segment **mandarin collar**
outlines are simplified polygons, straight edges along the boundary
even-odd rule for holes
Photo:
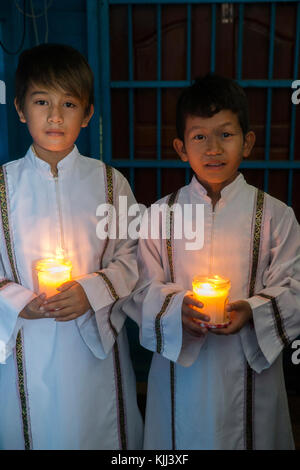
[[[244,177],[240,172],[236,177],[233,182],[224,187],[221,191],[221,199],[217,202],[222,204],[221,205],[225,202],[227,202],[235,197],[240,190],[246,183]],[[211,199],[207,195],[207,191],[204,187],[198,180],[195,175],[194,175],[189,186],[193,193],[199,197],[199,196],[203,198],[208,202],[211,203]]]
[[[25,160],[31,164],[36,170],[47,176],[53,177],[51,170],[50,164],[47,162],[41,159],[37,156],[35,151],[32,145],[31,145],[27,152],[25,156]],[[79,155],[80,155],[76,145],[75,145],[71,152],[58,162],[57,167],[59,176],[63,176],[65,174],[69,173],[72,169]]]

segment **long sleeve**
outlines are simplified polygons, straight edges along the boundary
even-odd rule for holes
[[[183,299],[187,292],[181,285],[167,281],[160,253],[160,240],[151,239],[140,237],[138,245],[138,258],[139,281],[134,292],[123,304],[122,309],[140,326],[140,341],[143,347],[159,354],[171,361],[179,363],[184,366],[189,366],[197,357],[204,339],[194,338],[182,329],[182,305]],[[147,213],[143,220],[143,225],[148,224]],[[141,234],[145,230],[142,226]]]
[[[118,300],[130,294],[137,281],[136,248],[136,240],[129,237],[119,238],[120,225],[123,224],[123,228],[129,227],[134,217],[128,215],[128,208],[136,203],[132,192],[126,179],[122,177],[121,182],[118,184],[119,176],[115,192],[115,209],[116,223],[112,222],[117,229],[115,235],[108,240],[103,259],[103,268],[98,271],[76,279],[82,286],[93,309],[83,316],[78,318],[77,321],[81,334],[88,345],[97,357],[104,358],[111,349],[119,332],[123,325],[126,317],[118,307]],[[123,198],[123,204],[120,208],[120,197]]]
[[[35,297],[35,294],[30,290],[12,281],[5,275],[5,271],[3,265],[1,257],[0,259],[0,338],[1,358],[4,363],[8,356],[9,357],[15,344],[15,342],[18,331],[22,324],[22,320],[19,316],[20,311]]]
[[[252,308],[254,327],[248,325],[240,332],[245,354],[251,367],[258,372],[270,366],[276,359],[284,347],[289,345],[300,333],[300,229],[291,208],[286,207],[277,225],[272,232],[272,241],[269,264],[263,275],[263,288],[252,297],[247,300]]]

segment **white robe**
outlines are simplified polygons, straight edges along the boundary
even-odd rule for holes
[[[139,449],[142,443],[142,420],[137,406],[135,378],[131,363],[124,324],[125,316],[113,305],[116,300],[129,294],[137,280],[135,242],[131,240],[110,240],[108,244],[96,236],[96,227],[99,220],[95,213],[98,205],[107,202],[104,164],[94,159],[81,156],[75,146],[71,153],[58,163],[58,179],[56,184],[48,164],[35,156],[30,148],[24,158],[5,164],[10,237],[19,283],[4,281],[13,277],[5,242],[5,228],[1,224],[0,293],[0,345],[2,349],[2,363],[0,369],[0,449],[24,449],[22,413],[26,412],[27,446],[34,449]],[[60,323],[52,319],[27,320],[17,316],[38,291],[33,266],[36,260],[53,256],[61,238],[61,224],[63,228],[66,257],[73,263],[72,278],[78,278],[93,308],[75,320]],[[129,204],[135,201],[127,181],[116,169],[112,172],[115,206],[118,212],[118,195],[128,196]],[[17,369],[15,342],[18,331],[22,331],[23,349],[23,364]],[[102,267],[103,276],[96,274],[99,269],[103,252]],[[22,401],[19,393],[24,388]]]
[[[254,228],[256,189],[247,184],[241,174],[233,182],[222,190],[221,197],[214,210],[205,190],[194,177],[189,185],[180,190],[176,204],[204,204],[204,247],[195,251],[185,249],[186,239],[172,239],[173,283],[170,274],[170,252],[164,239],[139,239],[138,258],[140,280],[133,295],[125,301],[123,309],[140,323],[140,343],[154,353],[149,376],[144,449],[290,449],[294,446],[282,368],[282,351],[284,346],[300,334],[300,231],[292,209],[269,195],[265,195],[255,293],[272,295],[275,311],[270,299],[255,295],[248,299],[252,254],[252,236]],[[181,310],[183,298],[192,285],[193,275],[208,273],[211,266],[211,272],[232,280],[229,301],[247,299],[253,310],[254,327],[248,322],[238,334],[227,336],[215,335],[209,332],[199,340],[182,330]],[[164,218],[159,227],[160,235],[168,223]],[[159,203],[166,203],[168,198],[164,198]]]

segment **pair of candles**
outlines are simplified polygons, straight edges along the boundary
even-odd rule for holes
[[[205,314],[211,318],[209,323],[203,323],[204,326],[213,327],[221,327],[228,323],[228,316],[225,308],[227,303],[230,286],[230,281],[219,276],[196,276],[193,280],[193,291],[199,301],[204,304]],[[38,273],[39,291],[40,293],[44,292],[49,298],[57,293],[57,288],[62,284],[70,280],[71,276],[72,265],[70,261],[58,257],[39,260],[36,265],[37,275]]]

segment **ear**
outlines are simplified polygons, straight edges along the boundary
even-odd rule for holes
[[[177,154],[180,156],[181,160],[185,162],[188,161],[188,157],[185,148],[184,143],[181,139],[177,138],[176,137],[173,141],[173,147]]]
[[[17,112],[19,116],[19,118],[22,123],[26,123],[26,119],[24,114],[22,110],[19,107],[17,103],[16,97],[14,100],[14,104]]]
[[[83,127],[83,128],[88,126],[88,124],[94,113],[94,105],[91,105],[90,108],[88,115],[85,116],[82,123],[81,127]]]
[[[256,140],[256,136],[254,132],[253,131],[249,131],[245,136],[244,138],[243,149],[243,157],[246,158],[251,154],[251,152]]]

